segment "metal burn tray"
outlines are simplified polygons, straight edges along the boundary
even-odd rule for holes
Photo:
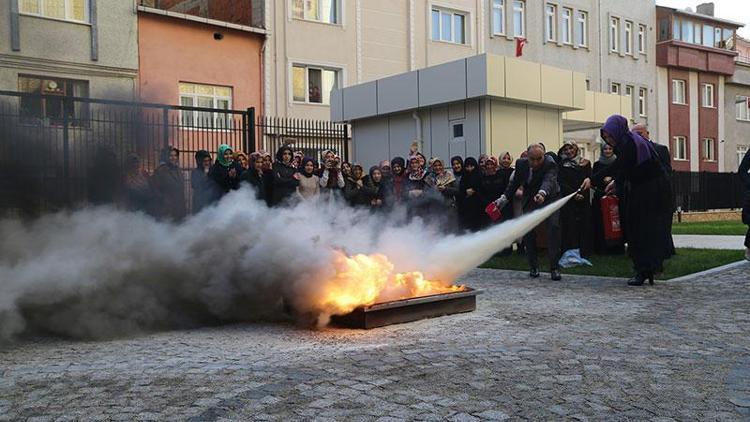
[[[375,304],[357,308],[349,314],[333,316],[330,321],[335,325],[353,328],[368,329],[394,324],[416,321],[423,319],[474,311],[476,307],[476,296],[482,292],[471,288],[462,291],[412,298]]]

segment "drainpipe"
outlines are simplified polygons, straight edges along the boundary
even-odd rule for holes
[[[415,122],[416,135],[415,139],[418,143],[420,152],[424,151],[423,150],[422,129],[422,122],[421,118],[418,113],[418,111],[413,111],[412,116]]]
[[[599,45],[599,92],[609,92],[604,90],[603,82],[604,82],[603,68],[604,56],[606,50],[608,55],[609,47],[607,46],[605,51],[605,45],[603,41],[603,35],[609,33],[609,22],[608,20],[604,26],[602,26],[602,9],[601,0],[599,0],[597,8],[598,20],[598,31],[599,35],[598,39]],[[604,28],[604,31],[601,29]]]

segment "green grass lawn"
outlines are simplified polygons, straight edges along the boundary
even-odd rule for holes
[[[702,271],[744,259],[744,251],[681,248],[677,250],[677,255],[665,262],[665,272],[656,276],[659,280],[669,279]],[[590,275],[628,278],[633,276],[632,263],[626,255],[593,255],[590,260],[594,267],[576,267],[568,269],[562,269],[563,274]],[[515,254],[508,256],[495,256],[482,265],[481,268],[487,268],[528,271],[528,265],[524,256]],[[546,257],[543,253],[540,257],[540,271],[549,271],[549,266]]]
[[[735,221],[719,221],[707,222],[673,223],[672,234],[716,235],[746,235],[748,227],[738,220]]]

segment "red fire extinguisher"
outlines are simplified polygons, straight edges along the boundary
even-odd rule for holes
[[[620,223],[619,208],[619,199],[615,196],[605,196],[600,199],[603,226],[604,230],[604,239],[608,242],[618,241],[622,239],[622,231]]]

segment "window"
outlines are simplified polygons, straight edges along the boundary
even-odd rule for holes
[[[639,116],[646,117],[647,115],[647,100],[646,102],[647,94],[647,89],[645,88],[639,88],[638,105]]]
[[[324,23],[335,24],[339,23],[339,14],[340,5],[339,0],[292,0],[292,14],[294,18],[320,22]]]
[[[634,87],[629,85],[626,85],[625,88],[625,96],[628,96],[632,98],[634,90]]]
[[[518,0],[514,0],[513,6],[514,37],[525,37],[525,1]]]
[[[714,139],[706,138],[702,140],[702,144],[703,160],[706,161],[716,161],[715,152],[715,143]]]
[[[703,45],[709,47],[715,47],[715,38],[716,32],[714,27],[710,25],[704,24],[703,27]]]
[[[693,31],[694,27],[692,22],[688,20],[681,20],[682,25],[681,34],[681,40],[689,43],[693,43],[694,39]]]
[[[638,50],[639,54],[646,54],[646,26],[644,25],[639,25],[638,28]]]
[[[54,125],[62,125],[66,116],[71,126],[83,126],[87,124],[89,107],[87,103],[69,101],[65,101],[65,97],[80,97],[87,98],[89,94],[89,86],[88,81],[84,81],[55,78],[49,78],[41,76],[18,76],[18,92],[45,95],[45,97],[20,97],[20,111],[21,119],[26,123],[44,123]]]
[[[443,41],[460,44],[465,44],[465,22],[466,18],[464,14],[440,9],[432,9],[432,40]]]
[[[184,106],[230,110],[232,107],[232,87],[185,83],[179,83],[180,101],[180,105]],[[182,110],[180,116],[180,124],[183,126],[211,129],[221,129],[231,127],[232,117],[230,113],[196,111],[192,110]]]
[[[455,123],[457,124],[453,124],[452,128],[453,136],[454,139],[462,139],[464,136],[464,127],[463,123]]]
[[[292,93],[293,101],[297,102],[330,105],[330,93],[338,84],[338,70],[301,65],[294,65],[292,68]]]
[[[88,22],[88,0],[19,0],[19,9],[20,13],[45,17],[49,18],[66,20],[80,22]]]
[[[577,14],[577,34],[576,32],[578,46],[584,47],[587,46],[588,38],[588,14],[582,11],[578,11]]]
[[[610,23],[610,51],[615,52],[619,51],[619,18],[611,18]]]
[[[680,20],[676,15],[673,19],[672,39],[677,40],[681,39],[681,25]]]
[[[492,5],[493,29],[493,34],[504,35],[505,33],[505,0],[493,0]]]
[[[556,27],[557,19],[556,6],[551,4],[547,4],[545,8],[545,39],[549,42],[553,42],[557,40]]]
[[[682,136],[676,136],[672,139],[674,139],[674,160],[687,160],[687,148],[686,137]]]
[[[748,146],[747,146],[739,145],[741,146],[737,146],[737,151],[736,149],[737,155],[737,163],[741,163],[745,155],[747,154],[748,150]]]
[[[672,104],[686,104],[685,82],[684,80],[672,79]]]
[[[744,121],[750,121],[750,97],[744,96],[736,96],[735,104],[736,106],[736,119]]]
[[[624,40],[625,54],[632,54],[632,32],[633,26],[632,22],[626,21],[625,24],[625,38]]]
[[[572,10],[568,8],[562,8],[562,23],[561,32],[562,42],[565,44],[572,44],[572,38],[573,40],[572,32],[573,28],[572,19]]]
[[[621,87],[619,83],[611,83],[610,89],[610,93],[619,95],[621,91],[620,88]]]
[[[708,108],[714,108],[714,84],[702,84],[702,106]]]

